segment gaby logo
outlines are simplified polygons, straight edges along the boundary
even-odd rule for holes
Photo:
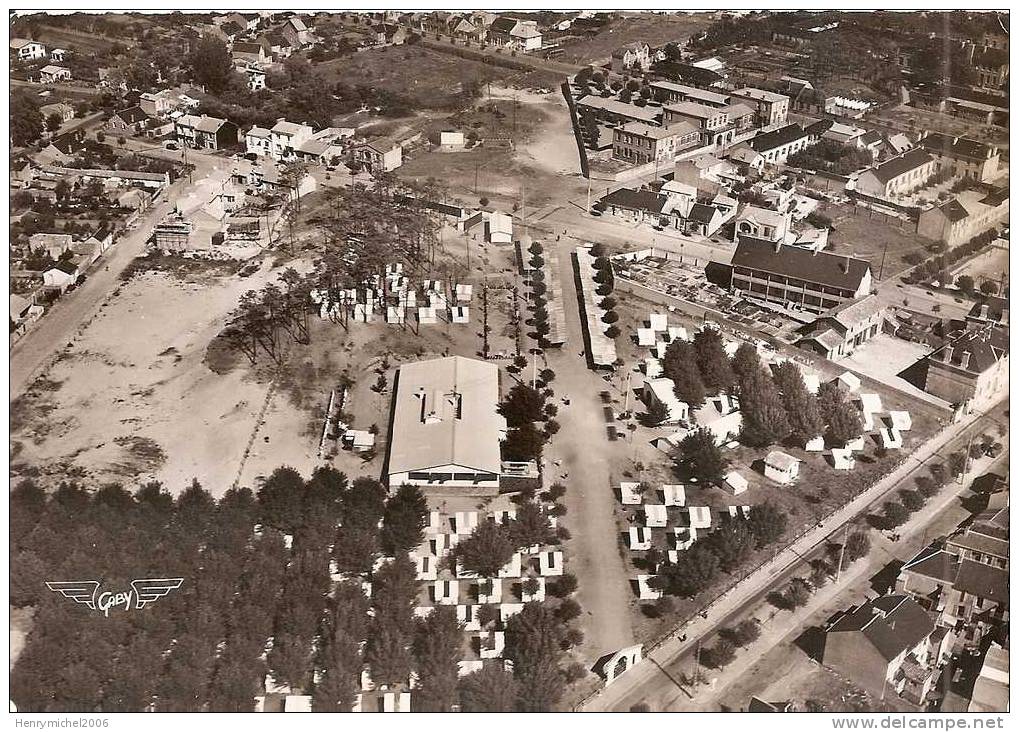
[[[93,610],[98,610],[108,617],[111,609],[123,606],[123,610],[140,609],[180,587],[184,578],[148,578],[132,580],[131,589],[123,592],[99,592],[100,582],[91,580],[83,581],[45,582],[49,589]]]

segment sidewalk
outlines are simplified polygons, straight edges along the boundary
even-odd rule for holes
[[[982,412],[943,430],[909,456],[903,464],[830,516],[816,528],[810,530],[717,599],[705,611],[705,615],[698,615],[685,625],[675,629],[673,636],[646,654],[646,662],[635,667],[615,682],[581,704],[578,708],[587,711],[608,711],[616,709],[619,702],[644,685],[649,683],[683,654],[710,636],[724,619],[754,598],[774,585],[775,578],[800,562],[802,557],[839,533],[846,524],[866,511],[872,504],[897,487],[925,461],[984,416]],[[679,641],[678,633],[684,634],[687,640]]]

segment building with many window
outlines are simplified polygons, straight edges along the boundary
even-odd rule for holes
[[[789,97],[772,91],[749,87],[730,92],[731,102],[743,102],[755,110],[757,127],[771,127],[785,124],[788,116],[789,106]]]
[[[641,165],[651,162],[672,163],[678,153],[697,146],[700,136],[699,129],[689,122],[682,121],[666,126],[655,126],[637,122],[628,123],[613,130],[613,158],[625,161],[635,165]]]
[[[968,178],[987,183],[997,177],[1000,160],[1000,153],[997,146],[966,138],[949,136],[941,133],[931,132],[918,142],[918,147],[924,150],[934,158],[937,171],[948,169],[953,176]]]
[[[234,123],[224,119],[206,116],[182,115],[175,120],[174,129],[177,141],[182,144],[193,148],[217,150],[237,144],[238,127]]]
[[[881,332],[887,309],[874,293],[857,300],[849,300],[835,307],[800,329],[801,337],[797,344],[801,348],[815,352],[830,360],[834,360],[851,354],[859,347]]]
[[[733,255],[730,287],[747,297],[819,313],[829,310],[845,302],[862,298],[870,293],[872,278],[870,264],[866,261],[847,256],[739,236],[739,242]]]
[[[986,190],[970,190],[964,191],[945,203],[922,212],[919,217],[917,232],[922,236],[945,243],[951,247],[966,241],[987,230],[1007,218],[1009,213],[1009,192],[1007,188]]]
[[[923,187],[935,172],[937,166],[934,158],[923,149],[917,148],[888,160],[861,173],[856,182],[856,191],[877,198],[889,199],[896,196],[908,194],[919,188]]]
[[[1008,329],[994,324],[978,326],[972,324],[950,336],[947,343],[924,358],[922,365],[922,385],[925,391],[952,404],[965,406],[967,410],[980,409],[991,405],[1008,392],[1009,382],[1008,376],[1009,354]]]

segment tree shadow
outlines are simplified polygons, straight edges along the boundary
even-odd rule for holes
[[[767,602],[779,610],[788,610],[792,608],[791,604],[783,593],[776,591],[772,591],[767,596]]]

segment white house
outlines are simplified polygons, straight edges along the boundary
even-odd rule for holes
[[[775,450],[768,453],[765,459],[765,468],[764,472],[765,476],[774,481],[781,484],[788,484],[794,481],[799,475],[799,470],[800,460],[784,452]]]
[[[47,57],[47,53],[45,45],[29,39],[19,38],[13,38],[10,42],[10,49],[14,52],[19,60],[33,60]]]
[[[697,530],[692,527],[674,527],[671,533],[672,541],[676,551],[684,551],[690,548],[697,539]],[[669,555],[670,562],[674,563],[678,560],[674,557],[671,551]]]
[[[687,509],[689,525],[690,529],[709,529],[712,523],[711,508],[704,506],[694,506]]]
[[[511,243],[512,239],[512,216],[498,211],[493,211],[487,217],[486,227],[488,241],[492,243]]]
[[[833,464],[835,470],[852,470],[855,466],[855,458],[852,450],[848,449],[833,448],[831,452]]]
[[[903,445],[903,440],[902,435],[896,428],[882,428],[880,431],[880,437],[882,446],[886,449],[900,449]]]
[[[67,68],[54,65],[46,65],[40,71],[40,83],[47,84],[56,83],[62,81],[69,81],[72,77],[71,71]]]
[[[563,551],[553,550],[555,551],[544,551],[540,553],[538,558],[539,566],[539,572],[541,576],[561,576],[563,573]]]

